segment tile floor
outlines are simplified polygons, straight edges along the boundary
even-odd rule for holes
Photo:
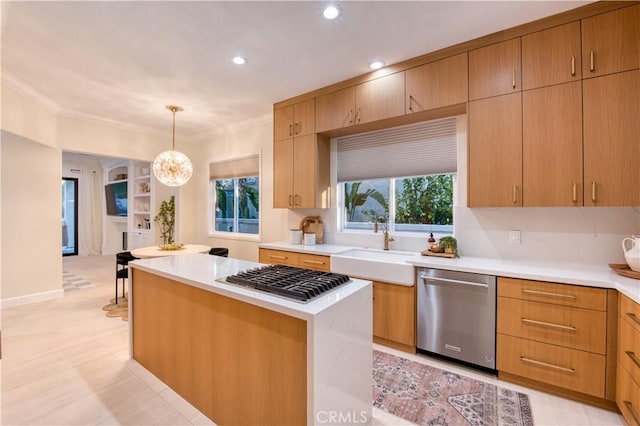
[[[107,318],[101,308],[113,297],[115,260],[113,256],[64,257],[64,270],[83,278],[96,286],[65,293],[65,298],[7,309],[2,312],[2,325],[1,398],[0,425],[70,425],[93,424],[128,425],[204,425],[213,423],[165,385],[129,358],[128,341],[128,323],[118,318]],[[622,418],[617,414],[500,381],[491,376],[422,356],[405,354],[376,345],[376,349],[383,350],[526,393],[530,396],[536,425],[622,425]],[[410,423],[374,408],[372,425],[397,425]]]

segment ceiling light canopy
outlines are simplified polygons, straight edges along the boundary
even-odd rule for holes
[[[193,171],[192,163],[186,155],[175,150],[175,113],[184,110],[180,106],[166,106],[173,114],[173,135],[172,150],[163,152],[157,156],[153,163],[153,172],[157,179],[163,184],[174,187],[180,186],[184,184],[191,178]]]
[[[238,56],[234,56],[232,60],[234,64],[241,65],[245,64],[248,61],[244,57],[237,55]]]
[[[324,8],[323,15],[326,19],[330,20],[334,19],[338,17],[340,13],[340,9],[335,5],[329,5],[325,9]]]
[[[370,69],[376,70],[381,68],[385,66],[385,62],[381,60],[373,60],[375,61],[371,61],[368,65]]]

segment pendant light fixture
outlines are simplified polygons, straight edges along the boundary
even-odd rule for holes
[[[171,105],[166,107],[173,113],[173,135],[172,150],[163,152],[156,157],[153,163],[153,172],[157,179],[163,184],[174,187],[180,186],[186,183],[192,177],[193,169],[191,162],[188,157],[184,154],[175,150],[175,114],[179,111],[183,111],[183,108]]]

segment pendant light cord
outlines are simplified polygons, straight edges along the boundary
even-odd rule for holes
[[[174,106],[171,110],[173,114],[173,132],[172,147],[172,151],[175,151],[175,119],[176,109]]]

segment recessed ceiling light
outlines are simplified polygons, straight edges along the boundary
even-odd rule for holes
[[[375,70],[379,69],[385,66],[385,62],[381,60],[374,60],[368,64],[369,68]]]
[[[327,19],[331,20],[337,18],[340,13],[340,12],[339,8],[335,5],[330,5],[325,8],[323,12],[323,16]]]
[[[241,56],[236,56],[232,58],[233,63],[234,63],[238,65],[242,65],[246,63],[246,58],[245,58]]]

